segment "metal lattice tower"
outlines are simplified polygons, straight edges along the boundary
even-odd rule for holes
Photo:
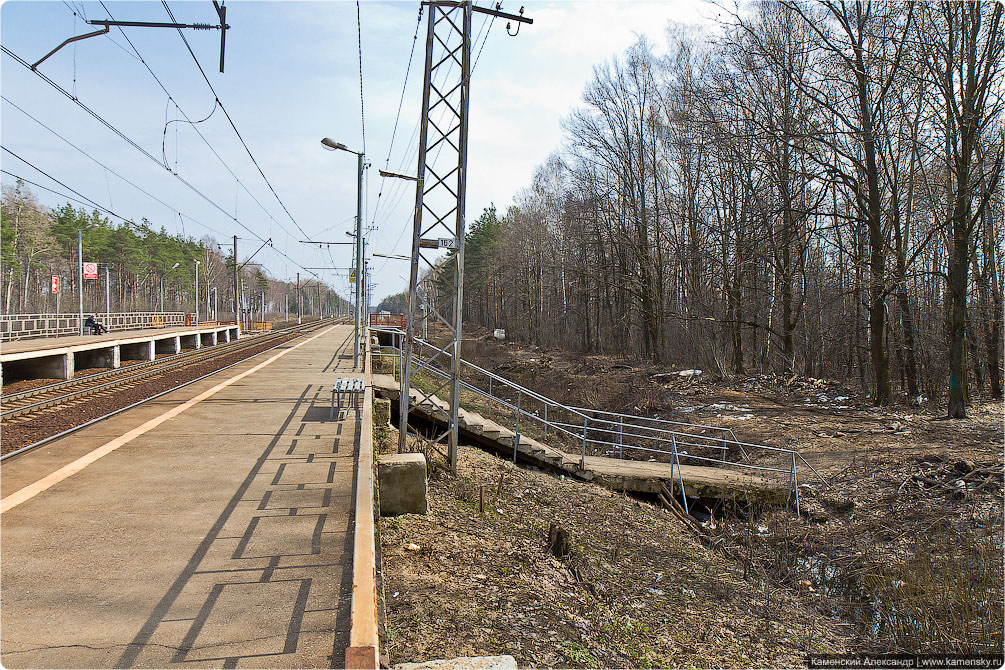
[[[435,443],[448,438],[448,458],[451,471],[456,474],[459,400],[459,367],[462,315],[469,92],[470,86],[472,13],[477,12],[529,24],[531,19],[473,5],[470,0],[432,0],[422,3],[428,8],[425,62],[413,230],[409,292],[399,404],[399,451],[404,451],[405,445],[412,364],[411,359],[417,314],[420,273],[432,269],[433,275],[426,284],[431,290],[425,295],[428,314],[448,328],[451,339],[430,361],[449,366],[450,378],[424,397],[433,395],[450,386],[450,415],[447,430],[436,438]],[[437,257],[445,248],[449,257],[438,262]]]

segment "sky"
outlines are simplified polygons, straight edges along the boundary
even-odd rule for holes
[[[136,144],[131,144],[5,52],[0,59],[0,168],[62,194],[29,185],[44,205],[57,208],[76,192],[128,220],[148,219],[156,229],[228,245],[236,233],[242,262],[268,239],[272,242],[255,257],[274,278],[288,280],[315,274],[346,297],[353,247],[304,244],[300,240],[351,242],[356,210],[356,156],[324,149],[319,140],[328,136],[367,156],[364,196],[368,253],[409,254],[415,183],[378,177],[379,168],[414,175],[427,16],[418,24],[419,1],[359,2],[342,1],[282,1],[232,0],[227,6],[226,65],[219,74],[219,31],[184,30],[203,75],[176,29],[128,27],[66,45],[36,69]],[[563,139],[561,123],[578,104],[595,66],[620,54],[643,34],[659,46],[669,22],[710,27],[719,11],[703,0],[525,2],[525,15],[535,21],[508,37],[504,23],[475,14],[472,30],[476,40],[469,112],[467,220],[472,221],[491,203],[503,212]],[[32,64],[67,38],[96,30],[85,19],[170,22],[162,2],[10,0],[0,5],[0,45]],[[371,263],[375,300],[407,289],[408,262],[374,257]],[[210,0],[171,0],[168,5],[179,23],[219,23]],[[248,150],[213,100],[219,99]],[[502,11],[516,13],[520,4],[504,1]],[[360,53],[362,57],[362,111],[360,84]]]

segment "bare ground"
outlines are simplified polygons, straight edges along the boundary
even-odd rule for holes
[[[429,483],[429,514],[382,519],[380,532],[387,620],[388,651],[392,663],[472,655],[513,654],[521,667],[780,667],[802,665],[806,652],[841,651],[849,645],[849,631],[806,605],[806,596],[767,582],[743,580],[743,567],[703,548],[682,521],[666,511],[596,486],[522,469],[472,447],[461,447],[456,479],[438,470]],[[547,549],[551,523],[569,531],[572,554],[560,560]],[[479,513],[483,486],[486,512]]]
[[[945,421],[940,407],[903,401],[890,408],[873,408],[864,394],[830,380],[762,375],[720,379],[612,357],[584,355],[493,341],[484,330],[469,327],[464,357],[562,402],[732,428],[740,440],[798,449],[828,482],[801,481],[802,517],[780,510],[749,509],[701,524],[591,486],[518,469],[480,452],[463,449],[457,479],[441,476],[430,483],[431,515],[381,521],[392,662],[486,653],[514,653],[521,665],[570,667],[804,665],[807,650],[1002,652],[1002,488],[1003,402],[979,400],[970,405],[967,420]],[[547,530],[554,521],[566,527],[592,572],[580,580],[546,551]],[[478,486],[485,483],[493,497],[500,473],[505,473],[502,496],[484,516],[478,513]],[[423,548],[413,553],[403,549],[410,541]]]

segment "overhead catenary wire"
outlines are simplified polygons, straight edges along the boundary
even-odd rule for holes
[[[211,82],[205,72],[181,29],[177,31],[192,58],[220,108],[234,132],[266,184],[289,218],[303,235],[309,239],[310,237],[295,219],[266,176],[241,134],[226,108],[220,100]],[[162,4],[171,20],[177,22],[166,0],[162,0]]]
[[[163,168],[162,162],[140,146],[134,141],[88,106],[71,95],[60,85],[38,70],[32,70],[29,63],[5,46],[0,44],[1,51],[32,72],[84,110],[103,125],[159,166]],[[177,179],[219,211],[255,237],[260,241],[264,241],[258,234],[246,224],[230,214],[218,204],[177,173],[170,173]],[[283,252],[272,247],[275,252],[281,254],[299,267],[304,267],[299,263],[290,258]]]
[[[71,5],[64,0],[63,0],[63,4],[72,12],[75,17],[82,17],[86,22],[86,16],[82,8],[79,9]],[[110,42],[122,50],[132,58],[138,58],[137,56],[131,53],[123,46],[118,42],[106,34],[105,36],[109,39]]]
[[[18,160],[40,173],[44,175],[61,186],[73,192],[80,197],[85,199],[92,205],[99,208],[104,209],[100,204],[82,194],[58,179],[49,174],[7,147],[0,144],[0,149],[6,152]]]
[[[204,135],[194,124],[202,122],[193,122],[184,109],[177,105],[173,96],[161,80],[142,56],[133,42],[121,27],[117,27],[147,71],[168,98],[168,102],[174,102],[181,114],[188,123],[192,124],[192,128],[217,159],[224,168],[235,180],[239,188],[245,191],[248,195],[261,209],[269,219],[278,225],[274,217],[255,195],[241,181],[231,167]],[[115,20],[103,0],[98,0],[110,19]],[[163,168],[170,169],[165,155],[162,162]],[[169,121],[165,117],[165,136]],[[214,102],[214,110],[220,102],[217,98]],[[162,155],[165,143],[162,139]],[[177,164],[174,170],[177,171]]]
[[[90,115],[96,120],[132,146],[138,151],[162,167],[161,162],[149,152],[110,123],[53,80],[39,70],[32,70],[31,65],[4,45],[0,45],[0,50],[30,71],[34,72],[40,78],[58,91]]]
[[[105,164],[29,113],[5,96],[0,95],[1,99],[42,127],[98,165],[145,195],[173,212],[177,211],[177,208],[151,193],[123,175]],[[225,236],[225,234],[198,220],[186,213],[187,218],[201,227],[220,236]]]
[[[490,33],[495,18],[494,15],[490,21],[488,17],[484,18],[474,40],[475,45],[481,39],[481,46],[477,54],[479,58]],[[417,144],[419,125],[417,121],[402,164],[411,157],[413,159],[417,156],[418,148]],[[405,193],[404,185],[394,190],[394,195],[389,197],[385,210],[394,210]],[[444,73],[441,82],[446,80],[453,72],[457,65],[452,58],[443,69]],[[391,249],[392,254],[396,251],[405,233],[410,227],[406,225],[401,228],[397,238]],[[433,157],[433,163],[438,159],[445,145],[441,143]],[[440,125],[442,120],[448,111],[445,107],[440,113],[436,125]],[[382,272],[390,260],[385,260],[377,271]],[[415,150],[411,149],[413,139],[416,143]],[[377,215],[377,208],[374,209],[374,220]],[[477,56],[474,63],[477,64]]]
[[[132,223],[132,221],[122,216],[107,208],[81,193],[20,156],[6,147],[1,145],[0,148],[38,172],[84,200],[88,204],[128,223]],[[3,172],[10,175],[21,179],[27,183],[31,183],[41,188],[46,188],[4,170]],[[45,189],[51,191],[52,189]]]
[[[85,196],[75,197],[45,186],[22,176],[4,169],[0,169],[0,173],[7,175],[15,179],[59,196],[68,200],[85,206],[95,204],[90,199]],[[131,222],[105,208],[101,207],[102,210],[117,218],[119,218],[126,222]]]

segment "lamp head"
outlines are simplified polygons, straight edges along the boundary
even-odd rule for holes
[[[175,268],[179,267],[180,263],[176,262],[172,267],[171,269],[175,269]]]
[[[341,149],[342,150],[347,150],[347,148],[344,144],[336,142],[330,138],[325,137],[321,141],[322,145],[327,149],[332,151]]]

